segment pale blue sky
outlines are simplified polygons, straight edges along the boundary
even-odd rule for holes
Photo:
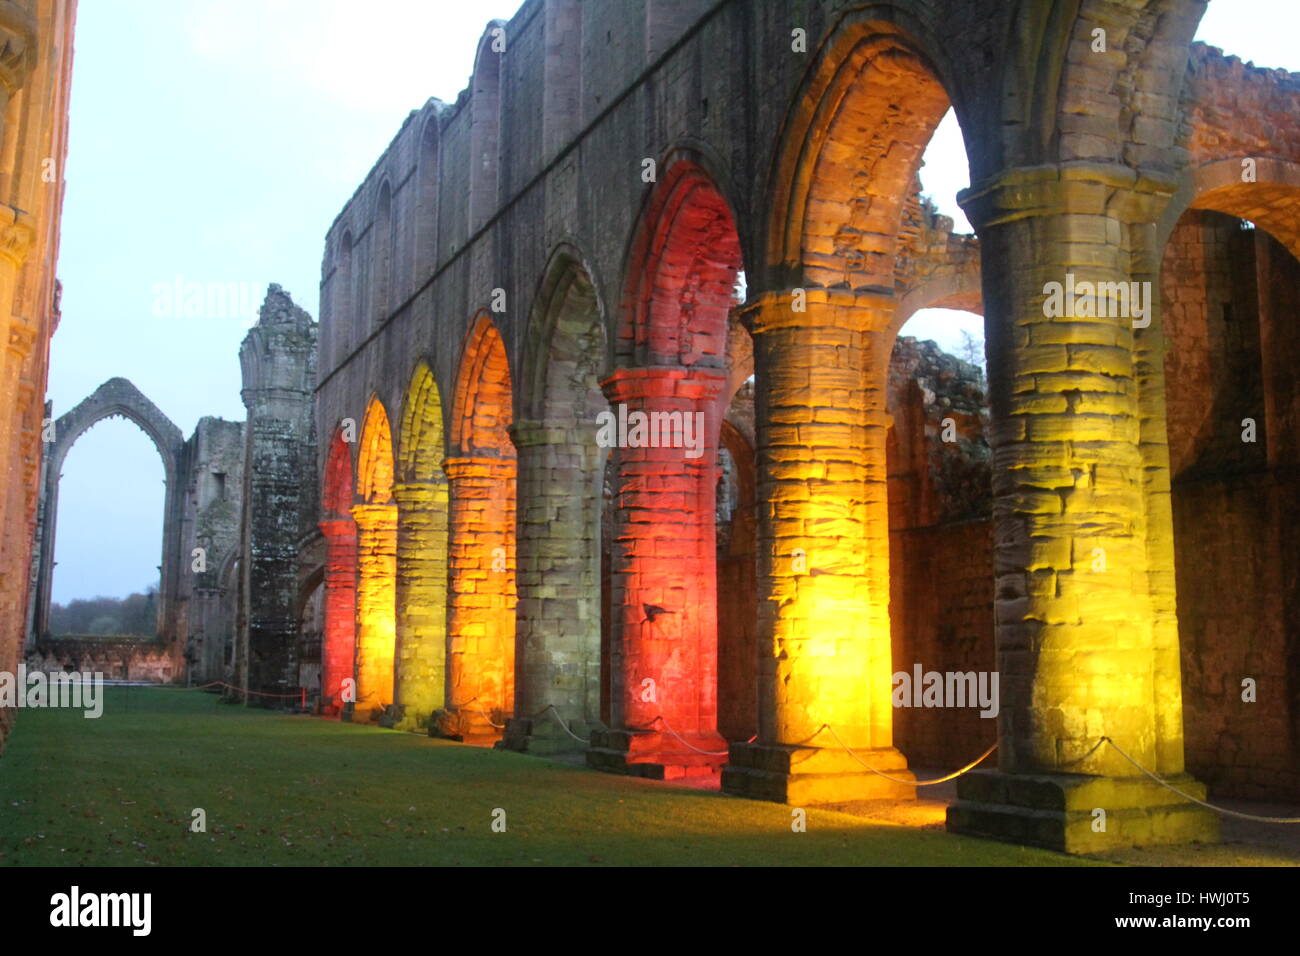
[[[259,301],[267,282],[278,281],[315,317],[323,239],[329,224],[408,115],[432,95],[452,102],[467,82],[477,42],[490,18],[512,16],[518,0],[163,0],[81,0],[77,24],[60,275],[64,285],[62,324],[53,342],[49,394],[60,416],[110,376],[123,375],[140,387],[188,436],[203,414],[243,419],[237,352],[249,319],[167,317],[158,291],[178,281],[232,285]],[[161,540],[162,467],[147,438],[131,424],[115,419],[88,431],[67,456],[61,490],[54,599],[128,594],[155,579]],[[1300,70],[1296,44],[1300,15],[1295,0],[1214,0],[1198,37],[1263,65]],[[965,154],[951,120],[937,131],[921,176],[941,209],[965,227],[954,194],[967,184]],[[955,348],[963,325],[982,335],[979,320],[961,313],[920,314],[904,330]]]

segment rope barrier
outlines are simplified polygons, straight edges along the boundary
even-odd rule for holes
[[[211,687],[223,687],[242,694],[272,698],[295,699],[301,700],[303,696],[303,688],[296,693],[288,694],[274,694],[244,689],[223,681],[214,681],[187,690],[204,690]]]
[[[1282,824],[1300,824],[1300,817],[1276,817],[1250,814],[1216,806],[1199,799],[1171,784],[1143,766],[1128,754],[1112,739],[1103,735],[1086,754],[1067,763],[1067,765],[1079,763],[1085,760],[1104,744],[1108,744],[1130,764],[1153,781],[1188,801],[1218,813],[1255,822]],[[828,730],[844,750],[866,769],[889,780],[917,787],[932,785],[949,781],[970,771],[997,749],[998,744],[994,744],[973,762],[948,775],[928,781],[910,781],[883,773],[864,761],[845,744],[833,727],[825,723],[822,728]]]
[[[844,743],[835,730],[828,724],[822,724],[823,729],[829,730],[841,747],[862,766],[873,773],[892,781],[916,787],[933,785],[949,781],[968,772],[984,760],[997,749],[998,744],[994,743],[980,757],[957,771],[942,777],[926,781],[907,780],[889,775],[872,767],[864,761]]]
[[[655,718],[651,723],[662,723],[669,733],[688,748],[693,751],[702,755],[717,756],[729,754],[729,750],[717,751],[708,751],[697,748],[675,731],[661,715]]]
[[[477,696],[464,704],[459,706],[477,713],[485,719],[490,726],[497,729],[504,729],[506,724],[498,724],[493,721],[491,715],[478,708],[470,707],[469,704],[472,704],[477,698]]]
[[[1100,741],[1109,743],[1122,757],[1147,776],[1162,786],[1190,801],[1218,813],[1257,822],[1284,824],[1300,824],[1300,818],[1289,818],[1254,815],[1215,806],[1190,795],[1175,787],[1142,766],[1131,757],[1110,738],[1103,736]]]
[[[591,738],[584,738],[576,735],[564,721],[554,704],[549,704],[531,719],[535,719],[551,710],[553,720],[572,738],[580,743],[589,744]]]

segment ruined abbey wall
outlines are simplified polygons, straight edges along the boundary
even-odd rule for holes
[[[1133,762],[1193,793],[1294,794],[1296,619],[1293,329],[1300,180],[1300,79],[1190,44],[1205,3],[1194,0],[812,2],[528,0],[511,20],[487,25],[469,86],[451,105],[431,100],[410,115],[326,233],[316,368],[310,369],[311,322],[283,303],[292,342],[268,382],[245,358],[246,425],[235,671],[251,692],[278,694],[319,675],[322,712],[528,750],[583,749],[598,768],[673,778],[719,773],[726,792],[797,804],[912,795],[909,765],[966,763],[992,742],[992,722],[953,708],[897,712],[889,688],[895,667],[999,671],[997,757],[959,780],[950,828],[1071,850],[1215,838],[1214,818],[1134,771]],[[962,125],[973,185],[959,197],[980,238],[961,236],[915,192],[922,152],[949,106]],[[974,308],[986,316],[987,381],[898,333],[918,307]],[[1048,290],[1076,282],[1157,291],[1142,309],[1114,294],[1055,311]],[[648,441],[623,428],[632,419],[701,424],[699,444]],[[261,545],[259,509],[283,519]],[[1112,811],[1107,832],[1089,825],[1099,802]],[[1240,696],[1241,677],[1257,681],[1257,700]]]
[[[310,401],[315,378],[316,324],[279,286],[271,285],[256,324],[246,336],[240,352],[247,423],[202,417],[188,441],[160,409],[125,379],[112,378],[75,407],[53,421],[42,476],[39,521],[32,546],[36,572],[32,575],[26,661],[29,668],[101,671],[108,678],[198,684],[224,682],[241,689],[247,687],[251,647],[272,661],[279,697],[261,699],[298,702],[304,680],[297,667],[301,625],[320,580],[321,554],[315,524],[319,506],[316,481],[310,476],[316,452]],[[81,434],[104,418],[119,416],[134,422],[152,439],[164,464],[165,491],[156,634],[105,638],[49,634],[48,619],[57,527],[59,475],[65,456]]]
[[[588,761],[607,769],[689,776],[722,766],[724,789],[791,802],[907,790],[863,778],[847,747],[898,777],[910,762],[968,761],[992,741],[993,723],[964,712],[892,712],[887,683],[894,664],[1001,672],[998,767],[964,776],[953,826],[1071,847],[1093,844],[1067,775],[1129,776],[1129,759],[1198,788],[1186,768],[1223,787],[1251,760],[1260,780],[1295,755],[1280,745],[1283,711],[1185,713],[1211,691],[1197,667],[1234,668],[1233,653],[1193,651],[1212,613],[1185,592],[1211,593],[1188,552],[1212,534],[1210,521],[1189,528],[1187,456],[1199,454],[1214,475],[1260,455],[1241,444],[1227,404],[1181,386],[1186,378],[1262,407],[1261,442],[1294,410],[1291,379],[1252,376],[1243,357],[1264,349],[1268,325],[1230,342],[1195,316],[1205,303],[1243,296],[1242,236],[1203,231],[1224,262],[1198,256],[1180,219],[1190,207],[1250,219],[1292,251],[1297,80],[1189,44],[1204,4],[1184,0],[1128,5],[1096,0],[1068,10],[1050,3],[746,4],[653,0],[620,6],[537,0],[483,33],[470,86],[452,105],[431,101],[408,119],[326,235],[316,424],[329,583],[324,608],[325,697],[342,692],[353,648],[366,711],[420,724],[432,705],[440,731],[534,749],[557,715],[591,738]],[[974,184],[961,199],[981,238],[961,237],[914,192],[921,151],[950,103],[961,121]],[[987,315],[988,384],[978,399],[947,360],[894,340],[914,310],[939,304]],[[712,437],[700,460],[595,440],[594,420],[611,409],[706,416]],[[1146,316],[1047,308],[1048,287],[1076,280],[1156,286]],[[1127,806],[1127,839],[1162,841],[1210,824],[1151,790]],[[1285,545],[1258,538],[1256,520],[1226,507],[1215,521],[1234,522],[1282,571],[1275,588],[1251,578],[1283,621],[1293,577]],[[1025,774],[1060,792],[1065,821],[1051,838],[1022,831],[1036,803]],[[1242,720],[1255,741],[1237,758],[1205,741],[1214,719]],[[1259,645],[1276,686],[1297,639],[1290,627]],[[1289,283],[1270,255],[1267,292],[1256,312],[1284,307]],[[947,416],[961,435],[950,450],[934,436]]]
[[[204,416],[188,442],[190,471],[186,488],[185,511],[180,559],[184,570],[180,576],[183,607],[177,641],[183,652],[188,681],[198,684],[226,678],[233,664],[231,657],[235,637],[234,574],[241,534],[244,457],[244,423]]]
[[[1177,570],[1189,765],[1220,792],[1248,796],[1300,792],[1300,719],[1295,711],[1300,675],[1294,656],[1297,584],[1288,556],[1294,553],[1298,499],[1293,477],[1297,463],[1293,433],[1297,342],[1287,331],[1300,291],[1300,266],[1273,237],[1220,212],[1191,210],[1180,219],[1166,251],[1162,279],[1166,326],[1178,346],[1167,355],[1175,537],[1180,543]]]

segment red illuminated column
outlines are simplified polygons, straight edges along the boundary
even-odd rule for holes
[[[494,710],[503,717],[513,712],[514,687],[515,589],[515,497],[516,461],[512,458],[471,457],[447,459],[444,465],[450,483],[451,523],[449,615],[451,706],[460,716],[468,737],[499,738],[504,722],[493,717]]]
[[[716,730],[717,699],[716,556],[715,527],[717,405],[726,380],[723,370],[654,367],[619,370],[603,383],[617,427],[612,433],[618,462],[617,513],[612,572],[614,605],[612,733],[601,735],[588,759],[595,765],[670,777],[710,771],[726,757],[698,751],[726,751],[726,743]],[[647,417],[643,434],[636,429],[639,414]]]
[[[326,550],[324,573],[324,636],[322,654],[322,694],[328,714],[337,715],[341,709],[341,686],[344,679],[354,677],[356,601],[356,560],[357,538],[355,521],[346,518],[323,521],[319,525],[325,538]]]

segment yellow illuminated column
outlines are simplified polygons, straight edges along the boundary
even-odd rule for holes
[[[19,447],[18,434],[21,429],[18,410],[20,382],[24,367],[37,339],[38,332],[36,324],[13,313],[14,298],[21,270],[34,238],[29,216],[9,209],[14,221],[0,230],[0,314],[7,316],[7,336],[0,362],[0,388],[3,388],[6,411],[0,415],[0,448],[4,449],[5,488],[15,487],[23,478],[15,471]],[[0,521],[8,521],[7,499],[0,495]],[[14,634],[22,628],[16,623]]]
[[[492,715],[506,716],[513,712],[515,648],[515,459],[486,457],[449,458],[443,463],[450,482],[451,511],[450,582],[448,624],[451,707],[460,715],[467,736],[482,739],[499,738],[505,723]]]
[[[358,573],[357,600],[357,711],[361,712],[381,710],[394,701],[394,674],[397,511],[393,504],[354,505],[352,513],[357,525]]]
[[[445,481],[397,483],[394,488],[398,517],[396,545],[396,626],[397,630],[396,697],[404,712],[398,729],[424,729],[431,714],[445,705],[448,490]]]
[[[760,519],[760,736],[755,745],[733,744],[722,784],[730,792],[797,803],[914,795],[912,788],[868,772],[845,748],[889,775],[910,781],[905,760],[892,744],[888,520],[885,451],[885,374],[889,346],[883,337],[893,311],[893,299],[811,288],[752,297],[746,313],[754,336],[756,365],[767,398],[758,408]]]
[[[949,811],[949,828],[1084,852],[1112,846],[1214,839],[1217,824],[1212,815],[1150,781],[1100,738],[1108,736],[1137,762],[1203,799],[1205,788],[1183,773],[1180,675],[1173,615],[1172,542],[1160,377],[1152,376],[1151,357],[1160,351],[1142,343],[1159,332],[1151,275],[1153,224],[1173,187],[1139,179],[1127,168],[1056,169],[1044,167],[1009,172],[967,198],[967,208],[981,235],[993,423],[996,629],[1001,690],[999,771],[977,771],[958,780],[959,802]]]

